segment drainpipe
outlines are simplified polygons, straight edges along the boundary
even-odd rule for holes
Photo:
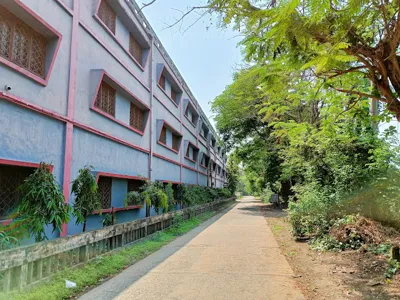
[[[148,177],[151,182],[152,180],[152,165],[153,149],[152,145],[153,133],[153,99],[154,95],[153,88],[154,83],[153,76],[153,54],[154,42],[154,38],[155,37],[151,36],[151,46],[149,52],[150,50],[149,56],[150,54],[150,70],[149,74],[150,80],[150,104],[149,121],[150,125],[149,138],[149,148],[150,150],[148,162],[148,170],[149,168]]]

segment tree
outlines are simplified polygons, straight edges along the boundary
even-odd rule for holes
[[[162,182],[156,182],[146,181],[144,185],[141,187],[142,193],[141,191],[141,196],[143,200],[146,205],[146,217],[150,217],[150,211],[151,207],[155,207],[154,208],[157,213],[161,210],[165,213],[168,209],[168,195],[165,193]]]
[[[348,0],[343,1],[317,0],[261,1],[209,0],[209,10],[221,14],[224,24],[232,23],[245,37],[241,43],[244,46],[247,60],[257,63],[264,68],[266,74],[287,74],[293,71],[304,70],[324,80],[324,88],[330,89],[355,96],[355,101],[364,97],[386,103],[388,110],[394,113],[400,122],[400,57],[397,51],[400,44],[400,22],[398,1],[370,1]],[[367,78],[372,87],[366,90],[362,78]]]
[[[48,225],[52,225],[53,231],[57,230],[61,231],[63,224],[69,222],[69,207],[65,202],[64,196],[59,186],[50,170],[50,166],[42,162],[39,168],[34,171],[34,173],[29,176],[19,188],[21,195],[21,201],[16,209],[16,213],[18,216],[18,220],[35,238],[37,242],[47,239],[45,228]]]
[[[237,191],[238,183],[239,183],[240,171],[239,165],[240,161],[239,160],[235,154],[233,154],[229,156],[227,163],[227,189],[231,192],[232,196]]]
[[[82,231],[85,232],[86,228],[86,223],[88,215],[93,213],[95,211],[101,211],[102,206],[100,198],[98,192],[98,187],[95,176],[90,171],[94,168],[90,166],[87,166],[79,170],[78,176],[72,183],[72,187],[71,191],[75,196],[75,200],[73,208],[73,214],[76,218],[76,224],[80,224],[83,223],[83,227]]]

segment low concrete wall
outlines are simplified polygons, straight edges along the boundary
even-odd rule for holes
[[[210,203],[160,215],[106,227],[102,229],[60,238],[53,240],[8,250],[0,252],[0,272],[3,274],[0,287],[4,293],[14,289],[21,289],[45,279],[51,276],[67,267],[73,267],[87,262],[99,256],[132,243],[156,232],[162,230],[171,226],[175,217],[181,215],[185,220],[203,213],[207,211],[213,211],[234,200],[234,198],[217,201]]]

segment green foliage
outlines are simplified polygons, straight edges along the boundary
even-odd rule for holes
[[[400,262],[396,261],[397,260],[390,259],[388,262],[388,267],[384,275],[385,275],[386,278],[391,279],[396,273],[400,268]]]
[[[273,192],[270,188],[268,188],[268,187],[264,189],[261,195],[261,200],[265,203],[270,203],[271,198],[274,193]]]
[[[98,192],[98,187],[95,176],[90,171],[94,168],[91,166],[87,166],[78,171],[78,176],[72,183],[72,187],[71,191],[75,196],[74,206],[72,211],[74,216],[76,217],[76,224],[84,223],[83,230],[84,232],[86,228],[86,220],[88,215],[92,214],[95,210],[101,211],[102,206],[100,198]]]
[[[106,214],[105,214],[103,219],[102,222],[103,227],[111,226],[115,224],[116,222],[112,213],[108,213]]]
[[[240,170],[239,165],[240,161],[236,155],[234,154],[233,154],[229,156],[227,163],[227,188],[230,192],[232,196],[236,191],[238,187],[240,175]]]
[[[37,170],[29,176],[19,188],[21,197],[21,201],[16,210],[18,218],[35,238],[36,241],[42,241],[48,238],[45,233],[45,226],[52,225],[53,231],[62,229],[62,224],[69,222],[69,207],[65,202],[64,196],[58,184],[50,171],[50,166],[42,162]]]
[[[161,209],[165,213],[168,209],[168,197],[164,190],[163,184],[160,182],[154,182],[146,181],[142,188],[141,196],[143,200],[147,205],[149,207],[154,207],[155,211],[159,213]]]
[[[168,183],[165,187],[165,192],[167,196],[168,202],[168,206],[171,211],[175,206],[174,191],[172,185],[172,183]]]
[[[125,197],[124,202],[125,207],[129,206],[142,205],[143,205],[143,198],[142,198],[140,193],[136,191],[130,191],[132,192],[128,192]]]
[[[19,242],[17,238],[11,235],[10,231],[8,230],[3,230],[5,231],[0,231],[0,251],[9,249],[14,247],[19,246]]]

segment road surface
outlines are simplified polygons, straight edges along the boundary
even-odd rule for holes
[[[200,300],[269,299],[290,300],[305,299],[300,290],[295,284],[293,277],[293,272],[285,258],[281,253],[276,240],[260,210],[261,203],[252,197],[244,197],[232,208],[212,218],[200,226],[127,269],[120,274],[85,294],[79,299],[102,300],[115,299],[119,300],[132,299],[193,299]]]

